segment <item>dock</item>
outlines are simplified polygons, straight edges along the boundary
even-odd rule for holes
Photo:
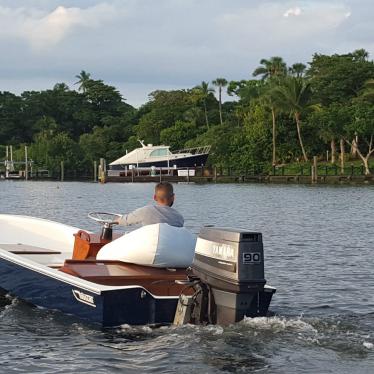
[[[175,171],[173,173],[160,170],[154,175],[147,174],[138,172],[134,170],[130,173],[115,176],[108,174],[105,178],[105,183],[156,183],[162,181],[167,181],[173,183],[257,183],[302,184],[374,184],[374,175],[365,175],[361,173],[359,168],[355,169],[350,167],[347,174],[343,174],[335,173],[331,175],[326,168],[321,169],[315,168],[313,171],[313,167],[307,170],[303,170],[297,174],[287,174],[282,170],[274,170],[270,173],[262,173],[255,169],[243,171],[232,170],[231,168],[203,167],[197,167],[182,174]]]

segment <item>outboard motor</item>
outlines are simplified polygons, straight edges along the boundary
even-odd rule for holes
[[[204,227],[199,234],[196,245],[195,258],[192,267],[192,274],[190,278],[194,283],[195,294],[192,298],[192,304],[190,310],[190,323],[206,323],[229,324],[239,321],[246,317],[266,316],[271,299],[276,290],[270,286],[265,286],[266,282],[264,275],[264,253],[261,233],[251,232],[236,229],[226,228]]]

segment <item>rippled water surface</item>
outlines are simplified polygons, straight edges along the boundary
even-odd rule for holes
[[[102,330],[61,314],[32,307],[14,298],[0,299],[0,372],[9,373],[114,373],[118,372],[211,373],[229,372],[288,373],[374,373],[374,187],[283,186],[269,185],[176,185],[176,206],[185,216],[187,226],[197,233],[202,225],[209,224],[240,227],[263,232],[265,248],[265,266],[267,282],[277,288],[271,307],[276,317],[249,319],[229,327],[214,326],[200,327],[189,326],[156,328],[123,326],[115,330]],[[151,202],[153,184],[115,184],[27,182],[14,182],[0,181],[1,213],[25,214],[51,219],[84,228],[94,229],[99,228],[86,218],[88,211],[95,210],[125,212]]]

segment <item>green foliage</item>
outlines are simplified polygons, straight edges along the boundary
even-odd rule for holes
[[[198,135],[199,131],[195,123],[177,121],[174,126],[162,130],[160,134],[160,142],[166,145],[170,145],[172,149],[182,149],[189,140],[194,138]]]
[[[349,108],[351,113],[350,119],[351,121],[344,126],[345,133],[348,137],[352,137],[356,135],[365,140],[370,141],[370,138],[374,136],[374,106],[366,102],[356,102]]]
[[[193,93],[191,91],[181,90],[174,91],[155,91],[150,94],[150,101],[139,109],[140,118],[138,124],[135,125],[134,129],[137,136],[149,143],[158,144],[160,141],[160,135],[162,130],[173,126],[178,121],[184,121],[184,115],[189,109],[195,105]]]
[[[266,170],[273,164],[299,162],[301,153],[306,161],[308,155],[325,155],[332,140],[344,139],[349,145],[353,139],[358,139],[359,156],[368,158],[373,151],[374,121],[374,64],[363,49],[344,55],[314,55],[308,69],[303,63],[296,63],[288,67],[281,57],[262,59],[252,75],[259,78],[228,81],[224,78],[218,78],[211,82],[203,81],[192,89],[160,90],[152,92],[147,103],[136,109],[127,104],[116,88],[92,77],[89,73],[83,70],[77,75],[76,90],[70,88],[64,83],[58,83],[51,89],[40,91],[26,91],[19,95],[0,91],[0,160],[5,156],[5,145],[14,145],[15,156],[23,158],[21,146],[16,152],[17,145],[28,144],[30,156],[37,166],[58,172],[61,160],[65,162],[65,169],[92,171],[92,162],[104,156],[109,162],[138,147],[140,139],[148,143],[169,145],[174,149],[203,145],[212,145],[211,153],[208,162],[212,165],[244,170],[260,167]],[[222,102],[223,94],[227,86],[227,94],[233,97],[233,101]]]
[[[82,170],[81,151],[79,145],[64,132],[57,132],[53,129],[46,129],[37,134],[34,141],[31,145],[29,151],[29,157],[35,161],[38,165],[42,165],[51,171],[56,172],[59,170],[61,161],[64,161],[65,167],[68,169]]]
[[[211,151],[208,161],[211,165],[213,165],[225,167],[232,166],[231,161],[232,153],[231,155],[233,137],[236,136],[239,131],[238,129],[235,129],[228,125],[224,124],[222,125],[217,125],[211,128],[205,132],[199,135],[194,139],[190,140],[186,143],[186,147],[203,146],[208,144],[212,146]]]
[[[323,141],[327,142],[341,138],[344,134],[344,128],[351,120],[351,111],[349,107],[345,105],[338,103],[334,103],[326,107],[324,107],[320,110],[316,111],[310,115],[308,120],[312,126],[316,128],[320,137]]]
[[[253,71],[253,76],[261,76],[263,80],[270,78],[278,77],[282,77],[286,75],[287,71],[287,66],[282,57],[277,56],[273,56],[275,57],[271,57],[268,61],[267,59],[262,59],[260,62],[261,65],[255,69],[254,73]]]
[[[272,149],[271,140],[272,137],[271,132],[271,120],[269,112],[261,104],[254,104],[256,105],[251,105],[250,110],[245,118],[244,125],[245,144],[244,149],[245,151],[241,153],[240,162],[241,167],[245,169],[255,166],[263,166],[271,160]]]
[[[314,97],[317,102],[325,106],[335,103],[345,103],[358,95],[364,84],[368,79],[372,79],[374,75],[374,66],[373,62],[367,60],[367,53],[361,49],[352,53],[341,55],[336,54],[331,56],[318,54],[314,55],[307,74],[309,78],[314,91]]]

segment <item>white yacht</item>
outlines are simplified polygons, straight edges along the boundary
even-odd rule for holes
[[[134,150],[109,164],[109,170],[117,170],[117,171],[135,168],[149,168],[153,167],[162,168],[192,168],[198,166],[204,166],[207,160],[211,146],[207,146],[192,148],[171,152],[169,146],[161,145],[155,146],[152,144],[145,145],[143,141],[140,141],[142,147]]]

